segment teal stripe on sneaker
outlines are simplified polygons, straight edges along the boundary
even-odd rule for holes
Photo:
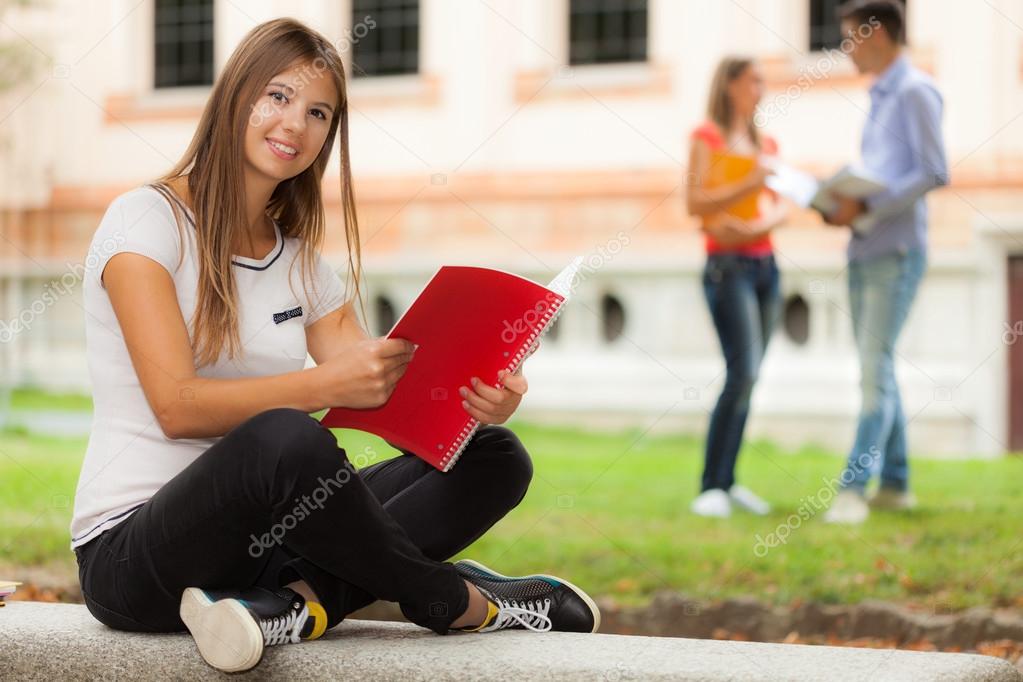
[[[539,575],[534,575],[515,577],[500,576],[493,573],[475,570],[475,572],[488,580],[496,582],[516,582],[528,579],[541,580],[555,587],[560,586],[562,583],[552,578]]]

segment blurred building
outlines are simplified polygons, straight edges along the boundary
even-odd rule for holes
[[[53,0],[46,5],[8,10],[0,35],[44,64],[0,103],[0,342],[8,382],[59,388],[87,387],[82,314],[74,273],[81,268],[92,232],[112,198],[166,171],[186,148],[215,74],[246,31],[262,20],[287,15],[306,21],[336,41],[350,66],[351,147],[370,290],[368,324],[383,333],[441,263],[487,264],[546,281],[574,255],[586,256],[587,269],[576,299],[526,368],[532,387],[522,413],[534,420],[702,432],[723,376],[723,365],[701,292],[702,241],[694,223],[684,213],[682,199],[688,131],[702,120],[710,74],[720,55],[737,50],[760,58],[770,82],[763,118],[789,161],[822,175],[855,158],[869,101],[865,82],[836,51],[835,0]],[[934,75],[946,97],[945,127],[953,185],[931,196],[931,268],[899,348],[901,376],[914,450],[922,454],[997,454],[1023,443],[1023,268],[1023,7],[1015,0],[963,3],[910,1],[908,32],[913,62]],[[784,323],[774,338],[755,397],[752,433],[788,444],[819,442],[841,451],[850,444],[859,395],[844,280],[844,234],[801,212],[776,238],[786,303]],[[336,164],[326,182],[330,218],[329,257],[341,267],[344,257]]]

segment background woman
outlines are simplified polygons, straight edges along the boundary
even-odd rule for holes
[[[691,133],[690,173],[686,196],[688,213],[701,218],[707,253],[703,282],[706,299],[726,361],[726,380],[710,420],[700,495],[692,502],[691,511],[702,516],[729,517],[733,504],[756,514],[767,514],[769,505],[747,488],[735,483],[735,467],[749,410],[750,398],[778,311],[779,297],[779,276],[773,253],[770,232],[785,220],[785,209],[765,190],[764,181],[770,172],[763,162],[764,155],[777,155],[776,141],[760,133],[753,121],[765,88],[759,66],[749,58],[727,57],[720,62],[711,85],[707,120]],[[723,183],[708,183],[718,164],[731,162],[720,155],[749,158],[750,172]],[[758,211],[754,217],[740,218],[728,211],[751,196],[758,197]]]

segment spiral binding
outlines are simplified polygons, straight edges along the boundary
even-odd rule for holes
[[[561,312],[566,299],[562,298],[557,303],[550,306],[541,319],[542,323],[530,333],[504,370],[510,373],[514,373],[537,342],[539,338],[545,334],[557,319]],[[480,426],[480,422],[471,416],[440,462],[442,472],[447,472],[453,467],[466,448],[470,440]]]

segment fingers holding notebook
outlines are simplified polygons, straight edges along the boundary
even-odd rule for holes
[[[498,375],[499,380],[505,388],[521,396],[525,394],[528,389],[528,383],[522,372],[522,365],[514,373],[510,373],[506,370],[502,370]]]
[[[380,337],[377,341],[379,345],[378,353],[380,357],[390,357],[404,355],[408,355],[410,360],[416,348],[415,344],[405,339]]]
[[[469,414],[483,424],[500,424],[505,422],[517,409],[526,390],[526,381],[524,376],[518,375],[513,375],[502,370],[498,377],[505,379],[505,386],[499,388],[488,385],[474,376],[471,382],[472,388],[462,386],[458,391],[463,398],[462,405]],[[512,386],[506,385],[510,379]]]
[[[317,371],[324,376],[325,402],[360,409],[378,407],[387,401],[399,380],[404,374],[413,356],[415,346],[406,340],[380,338],[364,340],[353,345],[349,351],[329,359],[319,365]]]

